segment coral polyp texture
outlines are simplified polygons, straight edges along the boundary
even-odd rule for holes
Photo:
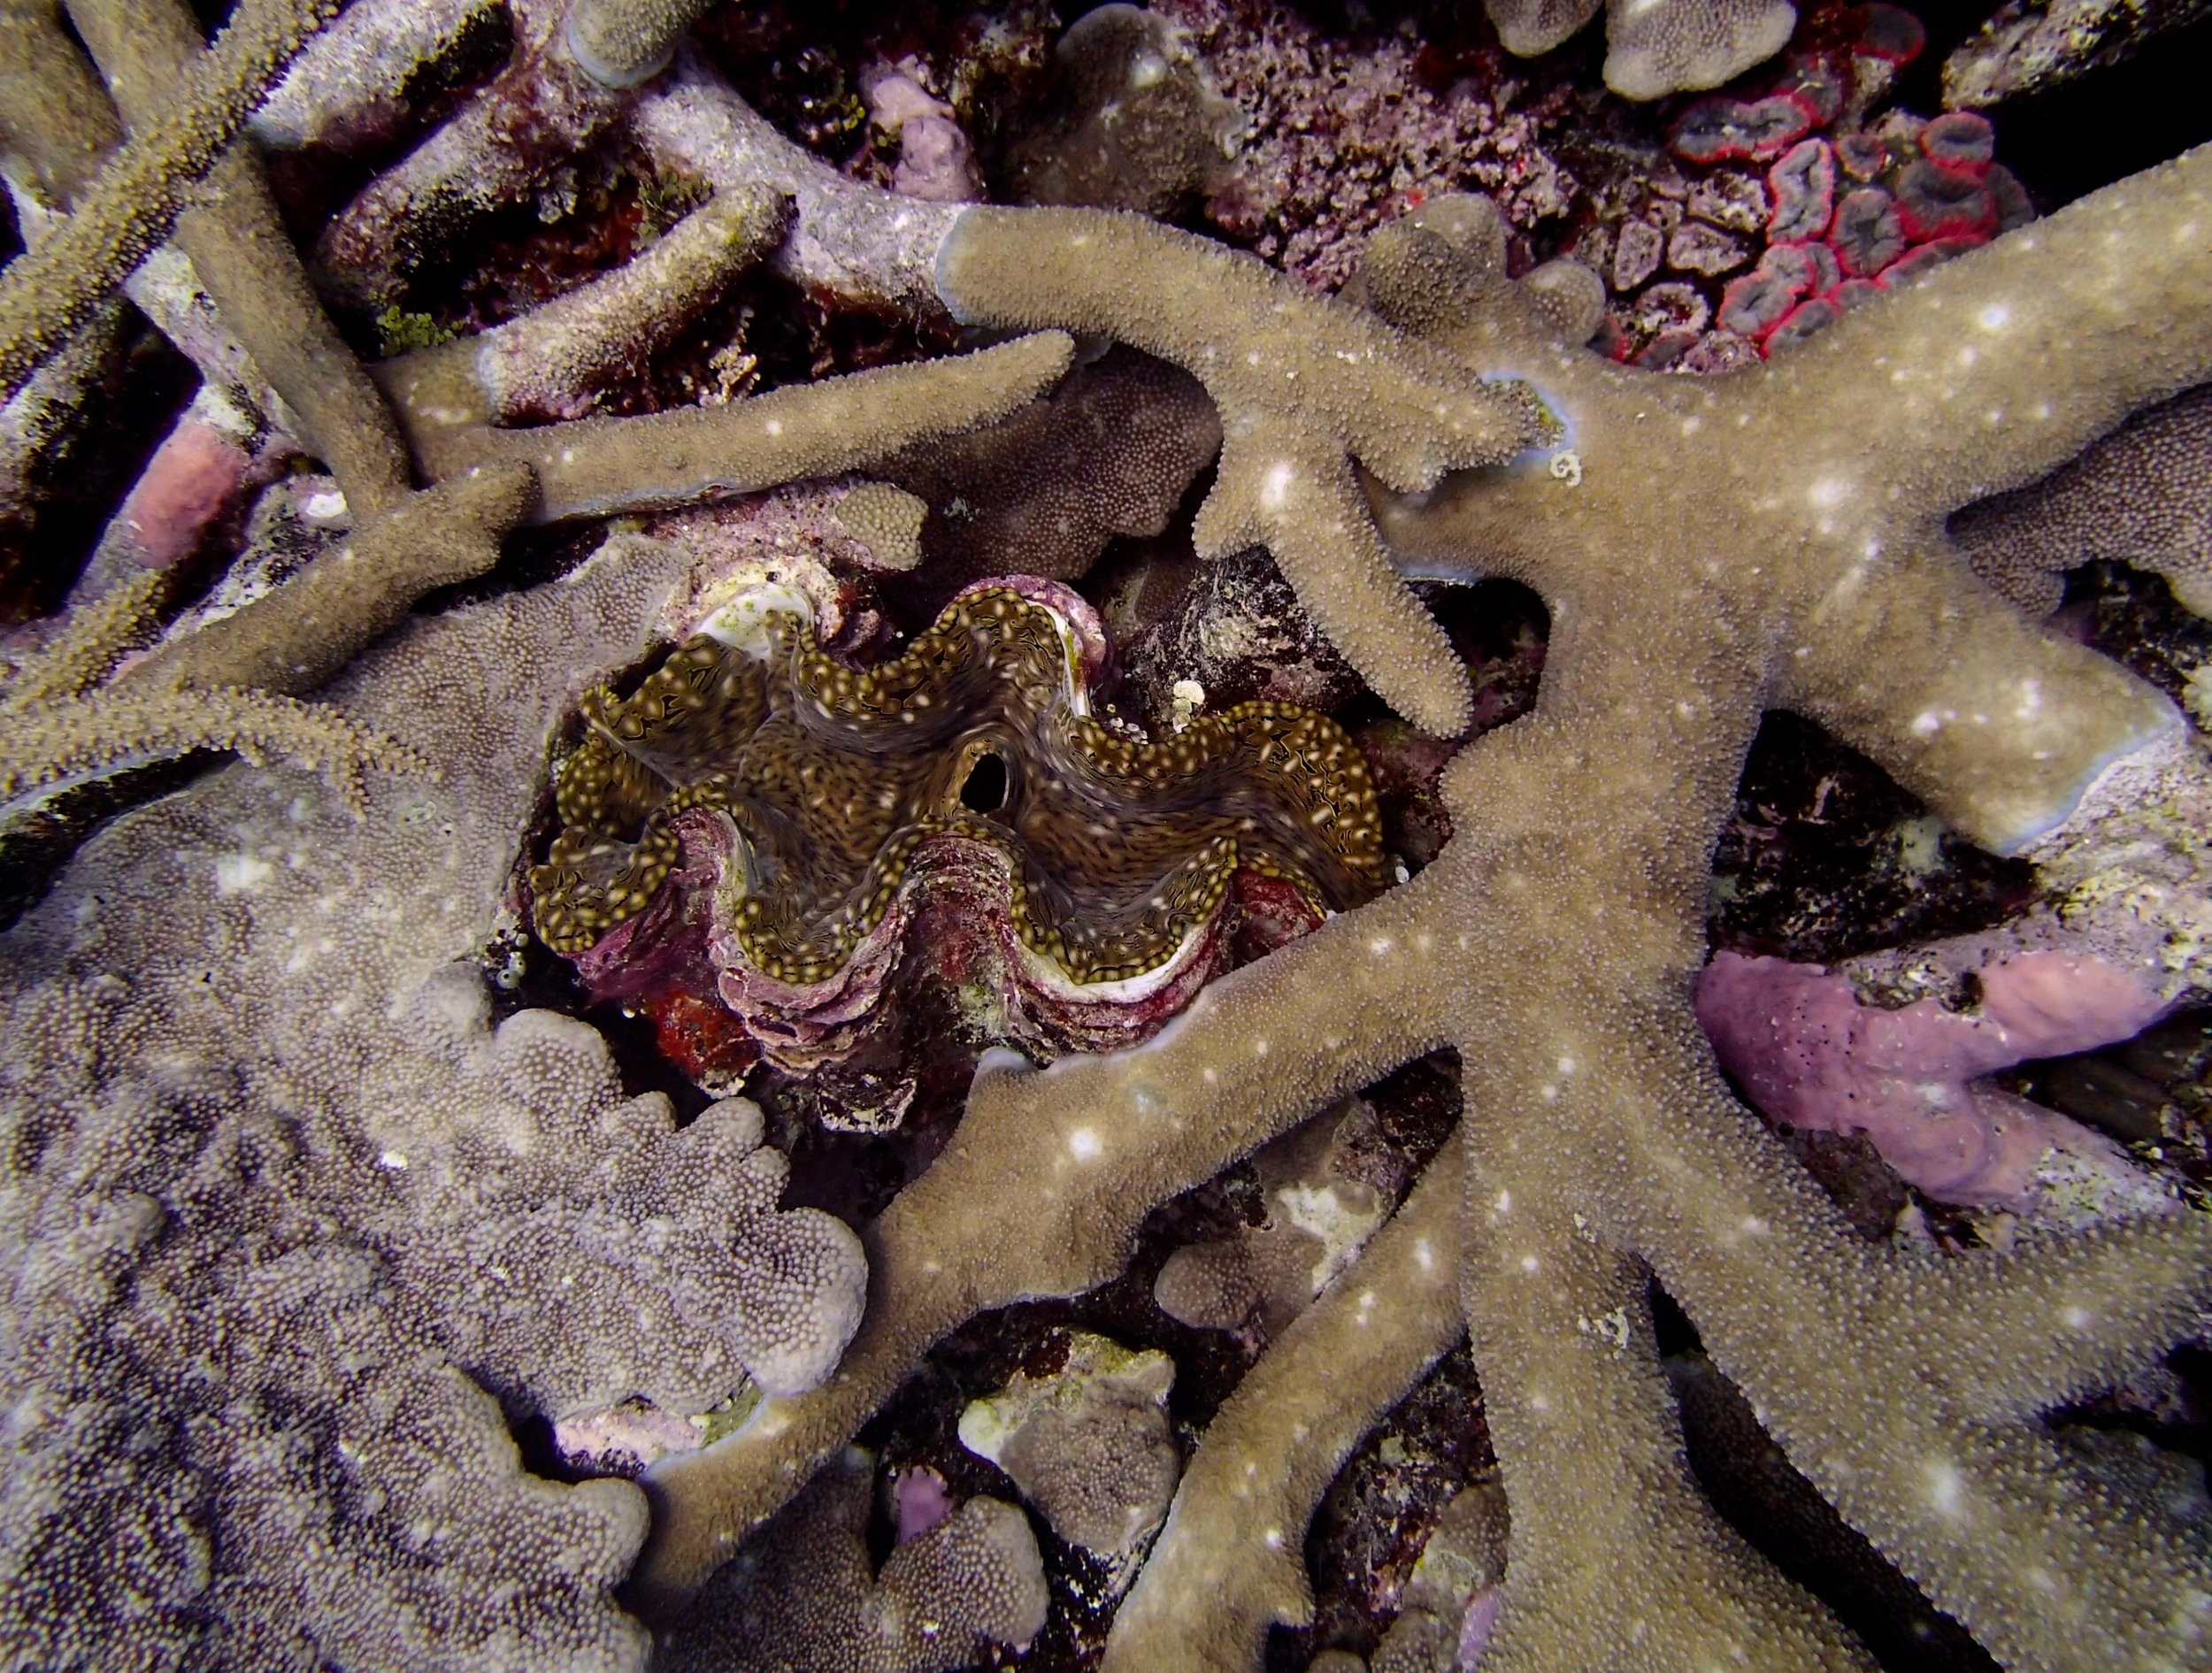
[[[1218,921],[1240,875],[1287,884],[1316,921],[1368,900],[1386,883],[1376,798],[1358,749],[1325,716],[1257,702],[1201,718],[1158,744],[1116,733],[1090,714],[1089,688],[1108,651],[1090,607],[1057,583],[1018,578],[968,589],[894,659],[853,669],[820,649],[804,597],[775,587],[741,593],[624,699],[601,688],[583,702],[590,733],[555,775],[560,832],[530,877],[539,936],[578,958],[595,993],[667,1000],[661,972],[672,963],[713,964],[717,995],[795,1063],[803,1020],[833,1013],[847,1042],[897,977],[902,942],[918,916],[943,939],[933,904],[948,892],[963,898],[964,935],[1000,950],[1022,1032],[1041,1039],[1141,1034],[1221,969],[1227,940]],[[655,902],[681,867],[675,891],[701,898]]]
[[[1792,35],[1797,15],[1789,0],[1706,0],[1706,4],[1685,4],[1683,0],[1605,0],[1609,50],[1603,71],[1608,86],[1625,97],[1647,101],[1670,93],[1718,86],[1778,51]],[[1524,55],[1540,54],[1558,45],[1592,19],[1599,9],[1599,0],[1486,0],[1486,7],[1509,51]]]
[[[1498,5],[1432,58],[1410,33],[1341,50],[1272,10],[1185,6],[1193,32],[1117,7],[1048,73],[1043,14],[825,23],[676,0],[246,2],[209,45],[174,0],[83,0],[0,17],[0,163],[27,248],[0,281],[11,504],[80,408],[153,458],[96,549],[12,554],[0,747],[12,922],[0,935],[0,1660],[34,1668],[948,1669],[978,1661],[1143,1673],[1462,1661],[1485,1671],[1870,1669],[1924,1637],[2016,1669],[2212,1669],[2212,1523],[2200,1470],[2128,1415],[2182,1410],[2212,1294],[2212,1226],[2178,1165],[2205,1147],[2177,1109],[2130,1150],[2021,1101],[2022,1054],[2097,1046],[2212,992],[2212,765],[2170,697],[2039,613],[2082,556],[2140,560],[2203,604],[2204,395],[2212,376],[2212,149],[2194,150],[2029,220],[1984,118],[1870,119],[1919,27],[1891,7],[1609,5],[1612,83],[1634,97],[1751,77],[1644,112],[1543,58],[1509,92],[1498,54],[1551,44],[1594,4]],[[1975,845],[2040,867],[2039,894],[2014,921],[1816,964],[1708,951],[1715,856],[1764,714],[1816,725],[1922,804],[1897,851]],[[1481,168],[1379,174],[1371,149],[1250,134],[1286,271],[1133,211],[970,200],[1070,136],[1128,203],[1231,203],[1242,121],[1357,81],[1361,134],[1496,129]],[[1337,718],[1210,696],[1193,669],[1116,670],[1105,613],[1236,675],[1241,641],[1333,646],[1406,835]],[[1557,162],[1506,164],[1574,111],[1649,180],[1591,272]],[[123,287],[202,385],[173,428],[87,369]],[[1875,1578],[1832,1585],[1704,1467],[1732,1447]],[[1502,725],[1470,610],[1548,623],[1533,705]],[[1629,365],[1599,310],[1607,280],[1701,332],[1701,349]],[[1907,1211],[1855,1220],[1801,1161],[1849,1143]],[[881,1025],[918,968],[1003,1026]],[[1330,1531],[1377,1479],[1370,1572],[1348,1587]],[[416,345],[369,375],[351,351],[379,326]],[[1495,165],[1507,207],[1432,187]],[[1058,579],[989,565],[993,529]],[[1394,116],[1376,65],[1424,66]]]

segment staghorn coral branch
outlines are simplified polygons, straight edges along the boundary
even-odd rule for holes
[[[68,210],[92,183],[104,159],[123,137],[115,113],[99,82],[61,26],[58,0],[18,0],[0,10],[0,149],[10,185],[47,210]]]
[[[1978,1252],[1939,1267],[1907,1271],[1884,1303],[1884,1329],[1895,1332],[1933,1305],[1955,1306],[1962,1316],[1993,1325],[1939,1339],[1924,1350],[1924,1374],[1967,1408],[1995,1419],[2022,1419],[2119,1382],[2156,1357],[2144,1344],[2182,1339],[2202,1327],[2212,1278],[2206,1270],[2208,1238],[2202,1213],[2177,1212],[2093,1230],[2063,1243],[2032,1243],[2009,1252]]]
[[[1599,1246],[1566,1215],[1538,1171],[1558,1160],[1525,1147],[1518,1155],[1472,1139],[1463,1293],[1486,1380],[1486,1416],[1505,1470],[1513,1527],[1499,1624],[1483,1659],[1502,1673],[1616,1665],[1620,1644],[1632,1642],[1640,1666],[1870,1669],[1871,1661],[1819,1606],[1787,1584],[1703,1502],[1684,1461],[1679,1424],[1658,1359],[1641,1264]]]
[[[252,143],[246,140],[210,171],[208,203],[182,212],[173,235],[229,326],[298,423],[303,441],[327,463],[357,516],[369,517],[393,507],[411,486],[408,457],[391,415],[316,300],[273,199]],[[163,96],[205,57],[197,26],[177,0],[73,0],[71,16],[104,73],[115,101],[134,132],[161,119]]]
[[[573,0],[564,20],[564,37],[568,49],[588,74],[606,87],[623,89],[642,84],[667,65],[679,39],[714,0]]]
[[[337,551],[316,559],[289,582],[243,608],[160,646],[101,686],[96,683],[151,625],[167,579],[158,575],[119,587],[84,608],[45,654],[0,690],[0,813],[11,813],[83,779],[199,748],[234,749],[253,760],[273,752],[321,769],[352,810],[364,807],[363,771],[371,764],[393,772],[433,773],[435,765],[418,752],[368,730],[332,708],[294,700],[329,680],[369,642],[391,629],[425,590],[481,573],[496,561],[500,540],[529,505],[535,489],[526,469],[512,466],[484,468],[405,499]]]
[[[1841,1233],[1834,1213],[1744,1119],[1720,1084],[1695,1027],[1671,1005],[1628,1018],[1594,1077],[1669,1108],[1666,1122],[1620,1123],[1622,1173],[1581,1193],[1606,1233],[1633,1244],[1698,1324],[1717,1363],[1747,1394],[1767,1428],[1839,1510],[2008,1665],[2061,1668],[2180,1666],[2202,1626],[2193,1563],[2177,1548],[2117,1515],[2113,1485],[2065,1462],[2035,1426],[1995,1423],[1933,1378],[1939,1368],[2001,1364],[2022,1340],[2053,1343],[2047,1291],[2026,1279],[2027,1255],[2002,1283],[1978,1279],[1976,1260],[1935,1265],[1917,1252],[1869,1250]],[[2093,1310],[2109,1303],[2167,1323],[2212,1279],[2212,1218],[2191,1214],[2170,1232],[2153,1221],[2110,1233],[2116,1247],[2070,1269],[2113,1287],[2071,1298]],[[1932,1316],[1973,1346],[1952,1352],[1927,1347]],[[1898,1397],[1898,1366],[1916,1367],[1909,1399]],[[2091,1339],[2085,1363],[2104,1363],[2111,1355]]]
[[[1809,716],[1871,757],[1955,827],[1995,853],[2016,853],[2069,811],[2101,771],[2177,728],[2180,716],[2161,694],[2091,650],[2057,639],[1994,602],[1962,564],[1901,552],[1878,564],[1851,570],[1812,604],[1802,628],[1778,660],[1778,703]]]
[[[647,360],[780,240],[786,217],[781,201],[757,188],[719,196],[687,215],[656,242],[622,267],[493,328],[377,364],[369,373],[392,398],[419,457],[435,452],[444,432],[541,416],[580,418],[590,413],[595,391],[611,371]]]
[[[277,755],[323,773],[350,810],[365,809],[364,773],[370,765],[395,773],[425,774],[434,771],[429,759],[352,721],[334,710],[268,693],[232,687],[192,687],[165,691],[135,686],[96,693],[69,710],[45,710],[6,716],[0,727],[0,810],[23,799],[44,796],[88,779],[200,749],[227,749],[257,763]]]
[[[766,1403],[743,1430],[698,1453],[664,1460],[643,1478],[655,1504],[654,1532],[634,1575],[630,1601],[649,1618],[664,1618],[888,1397],[932,1342],[976,1312],[1033,1296],[1074,1294],[1118,1271],[1137,1223],[1153,1206],[1285,1130],[1300,1117],[1441,1042],[1436,1017],[1396,992],[1395,972],[1434,955],[1439,938],[1426,925],[1435,900],[1425,876],[1206,989],[1186,1013],[1146,1047],[1110,1055],[1064,1059],[1045,1071],[1020,1074],[986,1064],[951,1146],[877,1221],[869,1240],[872,1286],[868,1315],[837,1377],[813,1394]],[[1026,1204],[1025,1236],[1017,1243],[975,1233],[974,1217],[1009,1200]]]
[[[0,272],[0,393],[13,395],[167,234],[183,204],[184,194],[228,144],[272,81],[311,34],[337,11],[337,0],[245,0],[180,87],[165,116],[124,146],[63,226]]]
[[[357,144],[364,138],[388,132],[406,119],[403,95],[408,81],[452,51],[470,28],[492,12],[498,0],[350,0],[343,13],[303,49],[250,120],[250,129],[259,142],[271,150],[295,150],[317,143]]]
[[[524,466],[495,464],[465,472],[408,498],[363,527],[338,550],[316,559],[282,586],[239,610],[164,645],[123,676],[138,685],[250,686],[270,691],[302,693],[323,685],[366,646],[395,626],[424,592],[484,573],[497,561],[500,541],[535,502],[535,483]]]
[[[960,318],[1008,328],[1053,323],[1109,334],[1182,366],[1204,383],[1222,414],[1226,440],[1220,478],[1198,525],[1201,549],[1217,555],[1264,540],[1302,602],[1373,687],[1415,723],[1443,736],[1463,731],[1471,712],[1471,692],[1444,634],[1386,566],[1370,518],[1357,503],[1347,461],[1356,457],[1399,490],[1426,488],[1448,468],[1500,463],[1548,434],[1549,419],[1525,388],[1477,384],[1436,351],[1394,335],[1343,303],[1300,294],[1258,262],[1136,216],[1073,210],[968,209],[953,225],[938,262],[937,287]]]
[[[558,13],[534,5],[517,17],[517,50],[510,65],[457,116],[396,165],[378,177],[326,226],[316,247],[320,269],[359,303],[390,302],[424,257],[486,213],[524,195],[565,154],[583,149],[616,120],[665,62],[677,37],[705,8],[704,0],[574,0]]]
[[[540,482],[537,521],[592,516],[749,491],[802,478],[849,471],[910,442],[988,423],[1014,411],[1065,372],[1072,357],[1072,342],[1061,332],[1043,332],[972,354],[919,365],[884,368],[782,389],[723,407],[680,409],[633,418],[596,418],[524,430],[476,428],[419,436],[425,466],[442,478],[482,466],[528,464]]]
[[[1323,1494],[1362,1439],[1462,1335],[1456,1259],[1463,1171],[1458,1137],[1452,1137],[1390,1223],[1269,1349],[1210,1425],[1135,1589],[1117,1614],[1102,1667],[1109,1673],[1171,1667],[1196,1673],[1238,1673],[1258,1665],[1269,1625],[1310,1622],[1313,1601],[1302,1560],[1305,1530]]]
[[[2204,272],[2212,260],[2212,147],[2200,147],[1964,256],[1806,348],[1768,363],[1750,422],[1772,428],[1786,466],[1775,489],[1851,500],[1878,481],[1932,520],[1980,497],[2039,478],[2117,426],[2131,411],[2204,380],[2212,365],[2212,310],[2206,306]],[[1844,429],[1874,446],[1858,454],[1842,454],[1825,439]]]
[[[1472,695],[1463,667],[1448,638],[1394,572],[1350,464],[1332,441],[1276,415],[1249,412],[1227,419],[1217,485],[1202,509],[1194,533],[1200,556],[1219,558],[1262,543],[1272,553],[1317,625],[1394,710],[1440,737],[1463,733],[1472,718]]]
[[[920,201],[849,179],[787,139],[756,112],[698,56],[680,49],[666,82],[643,93],[629,111],[629,133],[664,172],[705,180],[719,192],[763,188],[791,200],[793,216],[787,234],[769,262],[772,270],[799,287],[864,306],[887,307],[929,323],[944,323],[949,316],[934,284],[938,249],[962,207]]]
[[[155,633],[173,579],[163,572],[144,572],[74,610],[36,656],[27,660],[0,688],[0,716],[21,714],[80,696],[104,679],[120,658]]]

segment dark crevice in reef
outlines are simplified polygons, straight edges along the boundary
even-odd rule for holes
[[[1655,1281],[1649,1287],[1655,1342],[1681,1411],[1686,1454],[1694,1475],[1722,1518],[1793,1582],[1816,1595],[1873,1652],[1887,1673],[1993,1673],[1997,1666],[1955,1619],[1941,1611],[1828,1505],[1760,1424],[1742,1393],[1711,1363],[1691,1319]]]
[[[1264,1663],[1267,1673],[1302,1673],[1320,1650],[1335,1647],[1371,1655],[1398,1612],[1405,1587],[1445,1508],[1460,1491],[1497,1471],[1471,1353],[1463,1340],[1369,1433],[1339,1474],[1316,1512],[1306,1539],[1306,1562],[1317,1596],[1316,1620],[1305,1629],[1271,1629]]]
[[[653,1022],[612,1004],[593,1004],[576,978],[572,965],[519,928],[495,940],[481,956],[494,1026],[518,1012],[532,1009],[553,1010],[580,1018],[601,1032],[616,1065],[625,1095],[634,1097],[656,1091],[668,1096],[679,1124],[686,1125],[715,1100],[693,1083],[662,1049]]]
[[[1738,805],[1715,853],[1709,926],[1715,948],[1825,963],[1885,948],[1992,927],[2026,908],[2034,894],[2033,869],[2024,861],[1999,859],[1954,834],[1871,762],[1800,717],[1776,710],[1765,718],[1740,781]]]
[[[2097,563],[2069,574],[2064,602],[2051,621],[2055,631],[2073,635],[2156,686],[2177,702],[2183,702],[2190,675],[2212,661],[2212,621],[2193,615],[2175,600],[2164,579],[2116,563]]]
[[[945,1478],[956,1500],[983,1493],[1017,1502],[1020,1493],[999,1470],[960,1444],[956,1425],[968,1401],[999,1392],[1017,1372],[1048,1376],[1065,1364],[1069,1331],[1095,1331],[1132,1350],[1164,1350],[1178,1366],[1168,1409],[1185,1458],[1255,1362],[1262,1345],[1229,1332],[1190,1328],[1165,1316],[1153,1298],[1161,1266],[1179,1247],[1229,1234],[1265,1217],[1250,1165],[1242,1163],[1157,1209],[1141,1227],[1130,1263],[1119,1278],[1079,1297],[1028,1303],[977,1317],[943,1341],[857,1439],[879,1453],[887,1473],[927,1467]],[[1315,1648],[1332,1641],[1373,1643],[1394,1611],[1396,1595],[1445,1500],[1491,1462],[1486,1430],[1465,1416],[1474,1397],[1472,1370],[1463,1349],[1443,1362],[1369,1439],[1340,1477],[1314,1524],[1315,1572],[1331,1636],[1292,1635]],[[1032,1516],[1055,1604],[1046,1635],[1018,1661],[1029,1673],[1065,1673],[1095,1665],[1114,1612],[1105,1568]],[[1363,1091],[1382,1141],[1417,1172],[1453,1132],[1460,1113],[1456,1055],[1448,1050],[1409,1064]],[[867,1138],[818,1132],[793,1155],[795,1180],[818,1173],[826,1150],[856,1170],[902,1147],[902,1133]],[[974,1237],[1002,1238],[1016,1231],[1006,1204],[978,1203]]]
[[[1987,111],[2000,129],[2002,161],[2020,177],[2044,213],[2212,139],[2212,105],[2202,96],[2205,66],[2212,61],[2212,16],[2160,35],[2128,57],[2038,95],[2005,100]],[[1939,110],[1943,60],[1991,15],[1988,0],[1947,0],[1910,7],[1928,28],[1928,47],[1900,79],[1896,104],[1930,114]]]
[[[592,521],[588,523],[525,527],[513,531],[502,541],[500,561],[482,574],[425,595],[413,607],[413,615],[433,618],[460,606],[524,591],[563,577],[580,566],[602,545],[611,532],[606,522]]]
[[[0,630],[55,610],[90,556],[109,518],[196,390],[198,377],[189,361],[134,311],[127,312],[78,412],[69,439],[35,451],[16,510],[0,518]]]
[[[1997,1665],[1954,1619],[1936,1608],[1832,1509],[1759,1425],[1747,1401],[1697,1347],[1670,1353],[1665,1365],[1683,1416],[1686,1451],[1692,1471],[1718,1513],[1788,1578],[1820,1599],[1871,1650],[1887,1673],[1996,1673]]]
[[[229,763],[229,756],[204,750],[93,780],[55,796],[49,803],[13,823],[0,837],[0,932],[11,927],[43,899],[82,844],[116,817],[186,787],[207,771]]]

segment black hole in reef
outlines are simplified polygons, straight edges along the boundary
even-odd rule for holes
[[[974,761],[960,790],[960,800],[965,807],[980,814],[1001,810],[1006,804],[1009,792],[1009,777],[1005,762],[995,753],[984,753]]]

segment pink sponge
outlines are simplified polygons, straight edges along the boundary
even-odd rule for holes
[[[1939,1200],[1972,1206],[2025,1207],[2038,1165],[2052,1149],[2105,1159],[2114,1147],[2064,1117],[1975,1079],[2025,1060],[2080,1052],[2130,1038],[2162,1014],[2166,1003],[2131,974],[2094,957],[2041,950],[2005,956],[1981,970],[1979,1007],[1957,1012],[1930,997],[1890,1010],[1862,1003],[1849,978],[1827,967],[1720,952],[1700,977],[1695,1009],[1722,1065],[1770,1119],[1799,1129],[1866,1134],[1886,1162],[1909,1181]]]
[[[252,458],[235,439],[222,429],[188,412],[156,451],[121,507],[119,516],[137,561],[147,569],[165,569],[194,552],[209,526],[224,515],[239,495]]]

